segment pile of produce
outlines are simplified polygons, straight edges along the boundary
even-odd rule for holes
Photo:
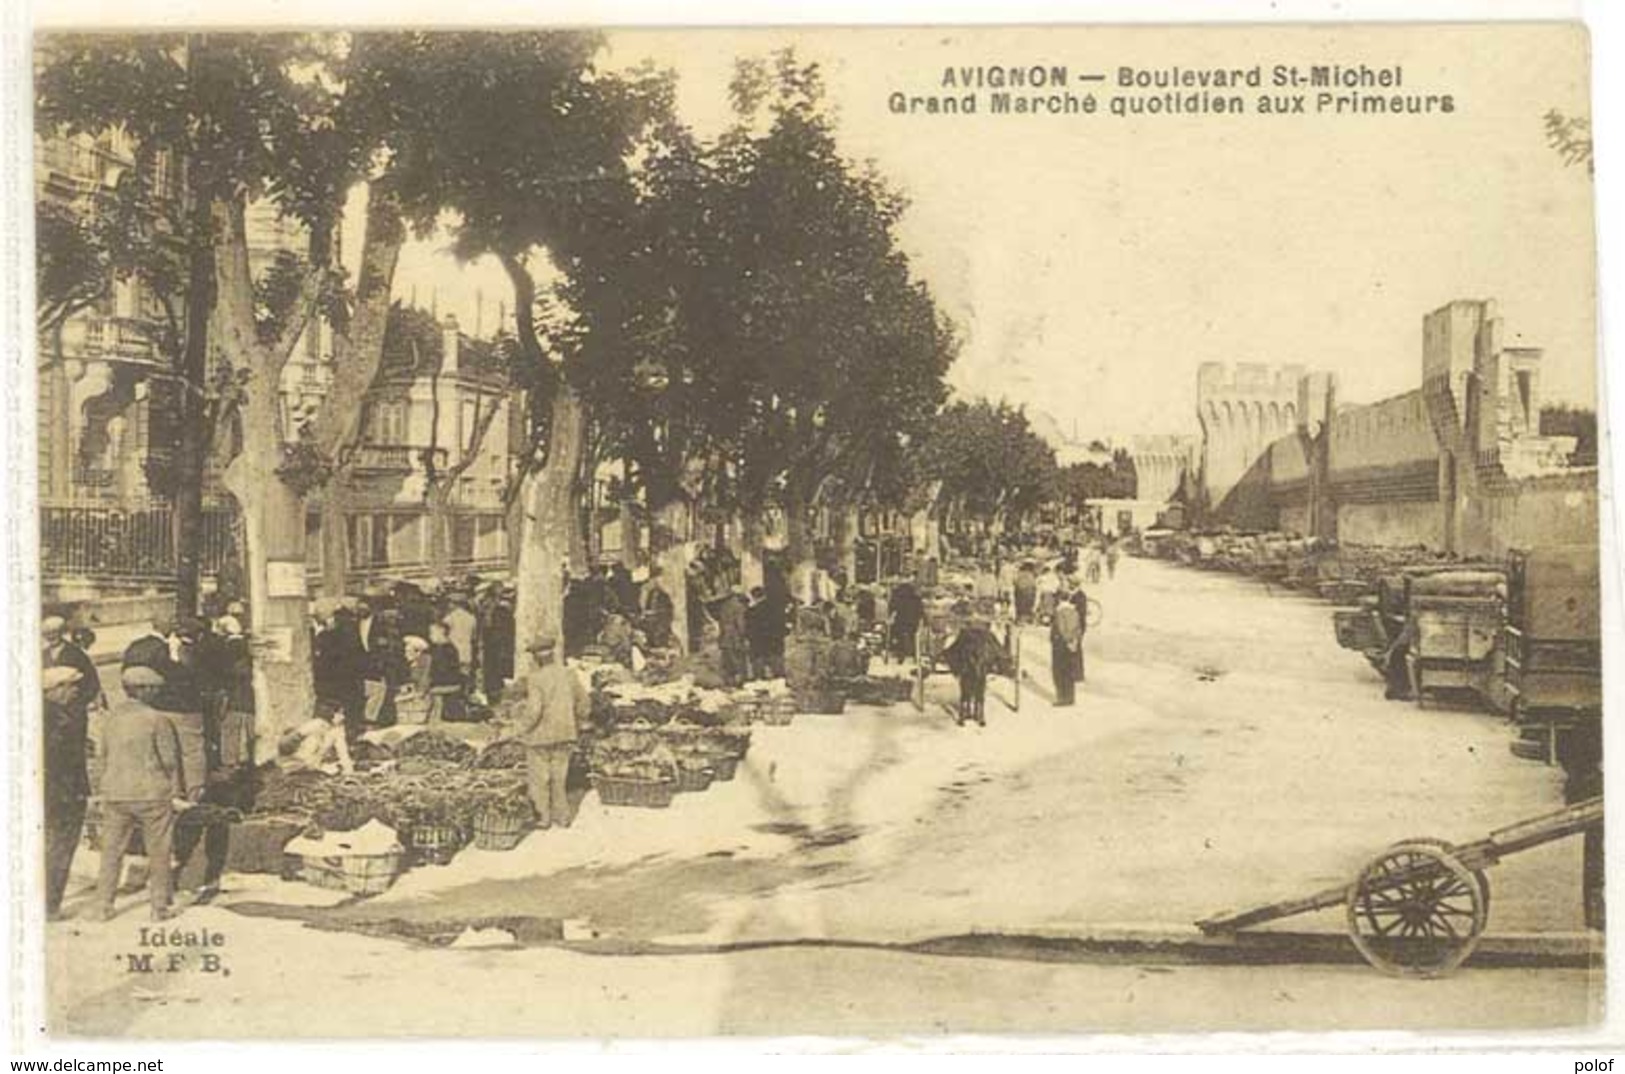
[[[626,723],[598,737],[592,744],[589,754],[589,767],[594,777],[657,783],[673,782],[676,778],[677,757],[674,751],[655,734],[655,724],[643,719]]]
[[[683,677],[666,683],[650,684],[634,681],[608,681],[593,691],[592,723],[601,728],[611,728],[640,721],[659,726],[677,720],[714,726],[738,721],[742,718],[735,695],[727,691],[706,689]]]
[[[527,750],[523,743],[510,739],[506,739],[490,743],[472,762],[472,766],[477,769],[521,769],[525,767],[527,758]]]
[[[402,832],[426,825],[451,827],[465,832],[471,829],[474,819],[485,807],[528,808],[522,769],[507,767],[476,768],[472,765],[416,756],[370,772],[333,776],[310,772],[285,773],[270,765],[263,773],[254,808],[255,815],[292,814],[308,816],[323,830],[352,830],[374,818]]]
[[[424,730],[403,741],[395,750],[397,759],[413,758],[448,762],[457,765],[472,762],[476,754],[475,749],[467,743],[436,730]]]
[[[396,759],[396,754],[394,749],[382,743],[371,741],[364,738],[354,743],[349,750],[355,768],[365,770],[379,767]]]

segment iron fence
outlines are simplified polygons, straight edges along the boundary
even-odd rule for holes
[[[161,503],[104,505],[92,502],[46,502],[41,505],[40,540],[42,574],[48,579],[72,578],[118,584],[151,585],[173,581],[176,565],[172,506]],[[215,505],[204,509],[201,570],[207,576],[216,575],[232,554],[235,540],[232,509]]]
[[[163,588],[174,583],[176,564],[172,506],[161,502],[108,504],[85,501],[47,501],[41,504],[40,533],[41,570],[47,585],[69,581],[119,588]],[[501,539],[502,515],[494,513],[460,513],[454,520],[450,565],[452,573],[507,571],[506,541]],[[234,508],[222,504],[205,506],[200,567],[204,579],[214,580],[237,559],[238,533]],[[415,552],[362,556],[363,549],[352,547],[348,575],[355,585],[391,578],[427,579],[432,572],[427,556]],[[321,573],[321,541],[314,513],[307,545],[310,575],[314,581]],[[494,543],[476,539],[482,531],[497,538]]]

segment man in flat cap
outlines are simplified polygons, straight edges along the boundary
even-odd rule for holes
[[[44,731],[44,811],[46,846],[46,909],[49,920],[59,916],[73,858],[81,833],[90,791],[86,762],[87,714],[82,695],[86,679],[82,672],[75,667],[48,664],[42,671]],[[47,662],[49,658],[51,626],[47,619]]]
[[[558,660],[556,638],[540,637],[527,647],[535,666],[517,721],[515,737],[527,746],[528,792],[538,817],[538,827],[545,830],[555,823],[567,828],[572,821],[566,789],[569,762],[579,735],[580,723],[589,715],[590,701],[586,690],[574,673]]]
[[[173,721],[156,706],[165,697],[166,683],[160,672],[139,664],[126,669],[120,676],[126,699],[113,707],[105,721],[98,758],[98,787],[102,816],[102,849],[96,917],[104,920],[111,915],[127,846],[134,828],[140,826],[147,856],[152,920],[161,921],[170,917],[173,841],[176,803],[186,797],[180,742]]]

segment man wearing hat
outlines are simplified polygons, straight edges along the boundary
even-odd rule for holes
[[[138,637],[127,646],[121,662],[121,671],[136,667],[147,667],[159,675],[165,687],[162,695],[153,702],[164,711],[180,712],[201,711],[195,672],[184,658],[188,635],[195,641],[202,625],[196,620],[186,620],[179,624],[170,619],[155,619],[148,634]]]
[[[66,622],[57,615],[42,620],[42,658],[44,702],[44,790],[47,874],[47,915],[58,916],[72,860],[79,841],[89,794],[89,780],[86,766],[88,711],[101,695],[99,676],[88,654],[68,640]]]
[[[171,719],[156,706],[166,692],[165,678],[152,668],[138,665],[125,669],[120,678],[127,699],[112,707],[104,724],[98,756],[98,788],[102,817],[102,853],[97,892],[99,919],[110,917],[122,869],[123,857],[133,830],[140,826],[147,857],[152,920],[161,921],[171,916],[170,908],[175,804],[186,795],[179,736]]]
[[[89,791],[86,769],[86,717],[84,707],[76,702],[84,677],[75,667],[56,666],[43,668],[42,681],[44,708],[44,812],[46,847],[46,910],[48,919],[58,918],[69,875],[72,859],[79,840],[86,811]]]
[[[537,827],[547,829],[555,823],[567,828],[572,821],[566,787],[570,759],[579,735],[580,724],[591,712],[588,693],[574,673],[557,660],[557,640],[551,637],[539,637],[527,647],[537,669],[529,676],[528,691],[518,715],[515,737],[526,745],[528,792],[537,814]]]

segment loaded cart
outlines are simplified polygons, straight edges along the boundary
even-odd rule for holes
[[[1415,638],[1407,659],[1418,705],[1423,705],[1443,691],[1470,692],[1489,702],[1494,700],[1505,589],[1504,576],[1500,571],[1476,570],[1451,570],[1406,577],[1406,603]]]
[[[915,707],[923,710],[925,702],[925,682],[931,675],[949,671],[943,655],[955,635],[968,624],[978,622],[986,625],[1000,644],[1005,662],[995,673],[1012,679],[1014,690],[1009,708],[1019,712],[1021,687],[1019,631],[1013,621],[1006,616],[998,601],[980,598],[975,600],[933,601],[926,606],[924,618],[916,635]]]
[[[1601,827],[1604,815],[1603,798],[1597,797],[1493,832],[1484,839],[1458,846],[1433,838],[1408,839],[1392,845],[1371,859],[1349,883],[1325,889],[1311,895],[1220,915],[1196,923],[1208,935],[1224,935],[1269,922],[1343,905],[1351,941],[1370,965],[1384,972],[1401,976],[1440,977],[1453,972],[1473,953],[1486,927],[1490,905],[1490,887],[1484,870],[1512,854]]]
[[[1512,551],[1508,558],[1504,688],[1510,714],[1527,732],[1541,739],[1545,760],[1556,761],[1560,737],[1580,729],[1591,729],[1601,716],[1602,700],[1598,548],[1594,545],[1548,546],[1528,551]]]

